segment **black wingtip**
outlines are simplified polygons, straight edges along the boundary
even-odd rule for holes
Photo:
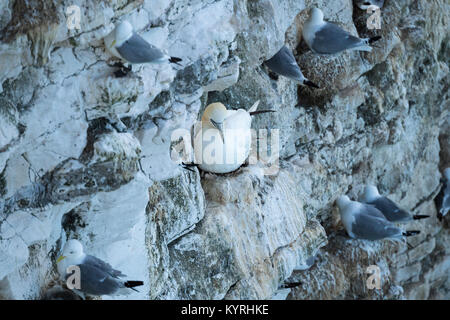
[[[413,218],[414,220],[418,220],[427,218],[431,217],[428,215],[414,215]]]
[[[310,86],[308,87],[320,88],[320,87],[311,81],[310,80],[306,80],[302,83],[305,85]]]
[[[250,116],[257,115],[257,114],[261,114],[271,112],[277,112],[274,110],[261,110],[257,111],[249,112]]]
[[[420,231],[418,230],[409,230],[411,231],[407,231],[403,232],[403,235],[407,237],[416,235],[420,234]]]
[[[176,64],[180,66],[182,66],[179,62],[183,61],[182,60],[181,58],[175,57],[170,57],[169,62],[172,63]]]
[[[129,280],[131,281],[127,281],[124,283],[125,287],[132,289],[133,289],[134,287],[141,286],[145,283],[142,281],[135,281]]]
[[[186,163],[182,162],[181,165],[182,168],[186,170],[190,171],[194,173],[196,173],[196,171],[190,168],[193,167],[197,167],[197,164],[193,163]]]
[[[373,43],[381,39],[383,37],[379,36],[373,36],[375,37],[371,37],[368,42],[369,42],[369,44]]]
[[[301,282],[289,282],[291,283],[286,283],[281,287],[284,288],[295,288],[299,286],[301,286],[304,284]]]

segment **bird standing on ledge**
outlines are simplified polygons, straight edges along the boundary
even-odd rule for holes
[[[58,272],[65,281],[71,274],[67,274],[67,268],[74,266],[79,267],[80,273],[80,288],[75,290],[85,294],[98,296],[105,295],[123,295],[128,294],[130,289],[136,291],[135,287],[144,285],[142,281],[127,281],[120,279],[127,276],[120,271],[113,269],[109,264],[98,258],[84,253],[82,244],[77,240],[73,239],[67,241],[64,247],[62,255],[56,260]]]
[[[349,33],[335,24],[323,20],[324,16],[322,11],[317,8],[313,8],[309,17],[303,27],[302,34],[305,41],[309,47],[314,53],[321,54],[335,54],[347,50],[372,51],[372,47],[368,45],[382,38],[379,36],[362,39],[354,36]]]
[[[199,168],[205,171],[213,173],[227,173],[235,171],[243,164],[250,154],[252,137],[251,132],[251,116],[257,114],[275,111],[269,110],[255,111],[260,101],[258,101],[247,111],[243,109],[233,110],[229,110],[221,103],[213,103],[207,106],[202,116],[201,123],[201,128],[195,128],[194,135],[194,146],[195,162]]]

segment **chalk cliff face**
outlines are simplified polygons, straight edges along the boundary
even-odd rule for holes
[[[440,171],[450,165],[448,74],[449,44],[449,3],[443,0],[423,1],[402,0],[386,1],[381,13],[381,30],[367,30],[366,21],[370,15],[353,6],[351,0],[254,0],[113,0],[107,1],[85,0],[1,0],[0,5],[0,299],[39,299],[59,281],[54,262],[67,238],[79,238],[87,252],[108,261],[131,278],[146,282],[140,291],[113,299],[277,299],[360,298],[365,299],[450,298],[450,237],[448,219],[439,223],[432,198],[439,188]],[[250,165],[228,175],[212,175],[184,169],[170,158],[171,134],[177,128],[190,129],[208,103],[219,101],[230,107],[248,109],[258,99],[261,108],[278,111],[253,118],[254,129],[279,129],[280,157],[278,170],[269,176],[260,167]],[[367,181],[378,185],[379,189],[407,209],[433,216],[428,219],[407,224],[405,228],[422,230],[419,236],[408,238],[408,243],[368,242],[348,239],[340,222],[334,199],[342,193],[356,199]],[[171,55],[182,58],[182,67],[166,64],[133,66],[133,72],[121,79],[113,76],[115,59],[105,50],[103,39],[121,19],[128,19],[138,33]],[[327,20],[334,21],[355,34],[362,36],[382,35],[372,53],[347,52],[332,57],[313,55],[301,40],[301,29],[311,6],[321,7]],[[275,83],[261,65],[285,44],[292,48],[305,75],[322,88],[313,91],[281,76]],[[379,266],[382,289],[369,289],[366,285],[368,266]],[[73,28],[73,12],[67,9],[73,5],[80,9],[79,28]],[[300,286],[284,289],[295,282]]]

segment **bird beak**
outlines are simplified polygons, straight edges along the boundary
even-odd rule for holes
[[[58,263],[67,257],[65,256],[61,256],[57,259],[56,263]]]
[[[224,128],[223,123],[219,123],[214,121],[215,120],[210,119],[210,120],[214,127],[216,127],[219,131],[220,135],[222,139],[223,144],[224,142],[224,132],[223,134]]]
[[[116,42],[116,40],[113,40],[111,44],[110,48],[113,48],[115,46]]]

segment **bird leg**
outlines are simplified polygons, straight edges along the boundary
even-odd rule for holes
[[[132,69],[132,65],[130,64],[127,66],[125,66],[122,62],[118,62],[113,65],[113,66],[119,68],[119,69],[114,72],[114,74],[117,78],[121,78],[127,76],[130,71],[131,73]]]
[[[270,70],[268,74],[270,78],[275,81],[278,81],[279,77],[279,75],[271,71]]]

